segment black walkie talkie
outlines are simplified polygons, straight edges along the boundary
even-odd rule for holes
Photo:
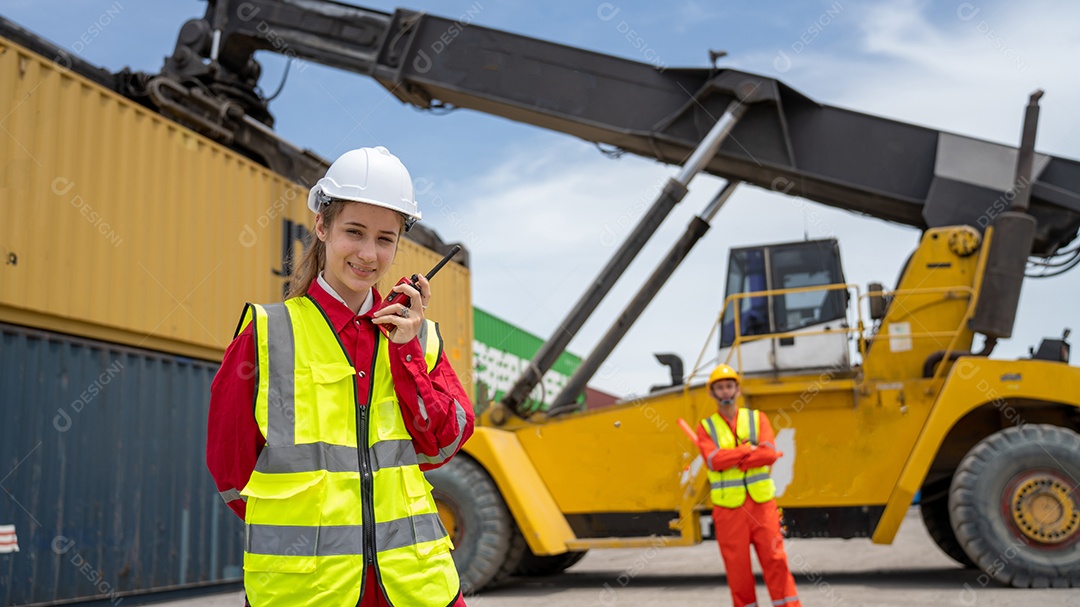
[[[461,249],[461,245],[454,245],[448,254],[431,269],[425,276],[430,281],[436,273],[458,253]],[[397,303],[402,303],[406,308],[411,306],[410,297],[404,293],[396,292],[391,291],[384,300],[385,305],[391,305]],[[411,278],[403,277],[397,282],[395,286],[408,283],[412,285],[415,289],[419,290],[419,275],[413,274]]]

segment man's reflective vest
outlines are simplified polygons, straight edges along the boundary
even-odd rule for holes
[[[775,497],[775,485],[770,475],[768,466],[752,468],[745,472],[734,466],[720,471],[708,470],[708,476],[711,486],[711,499],[715,505],[728,508],[737,508],[743,504],[748,492],[753,502],[764,503]],[[719,449],[730,449],[747,442],[756,446],[758,442],[760,423],[760,411],[741,408],[737,411],[736,426],[737,437],[732,435],[730,425],[717,413],[703,420],[704,427]]]
[[[450,553],[451,542],[440,518],[400,411],[391,373],[387,341],[380,333],[376,337],[377,350],[370,369],[370,394],[357,394],[356,371],[322,308],[307,296],[269,305],[247,305],[240,328],[252,322],[256,356],[255,418],[266,441],[249,481],[240,494],[246,497],[245,588],[252,607],[355,606],[360,598],[366,565],[374,565],[379,584],[392,605],[445,607],[458,595],[460,584]],[[426,320],[420,335],[429,372],[438,361],[442,343],[435,324]]]

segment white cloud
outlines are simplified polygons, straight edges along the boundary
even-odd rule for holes
[[[861,72],[859,82],[850,84],[844,100],[872,111],[1013,144],[1018,141],[1023,107],[1029,94],[1038,87],[1047,90],[1040,129],[1040,147],[1079,150],[1075,142],[1062,141],[1054,135],[1078,122],[1074,111],[1080,96],[1080,79],[1076,78],[1075,59],[1080,53],[1080,37],[1074,27],[1080,19],[1080,5],[1032,3],[1023,5],[1006,4],[999,10],[964,8],[943,23],[930,23],[921,15],[906,20],[895,18],[895,12],[887,7],[868,12],[863,45],[867,51],[895,62],[896,70]]]
[[[768,48],[735,58],[740,68],[775,76],[822,103],[1016,145],[1027,96],[1038,87],[1046,90],[1040,126],[1039,148],[1080,157],[1080,140],[1062,136],[1080,125],[1075,109],[1080,98],[1080,82],[1074,60],[1080,53],[1080,34],[1073,25],[1080,21],[1080,4],[1033,3],[971,6],[960,2],[933,20],[922,3],[900,1],[847,7],[796,54],[794,47]],[[777,59],[783,50],[790,62]]]

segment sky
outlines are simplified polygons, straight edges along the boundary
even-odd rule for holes
[[[398,5],[372,1],[360,5],[385,12],[404,7],[664,67],[708,67],[710,49],[728,51],[718,65],[774,77],[818,102],[1015,146],[1019,140],[1025,104],[1032,90],[1044,89],[1036,150],[1058,156],[1080,159],[1080,3],[1042,2],[797,1],[750,3],[692,1],[526,2],[521,0],[411,1]],[[271,107],[281,136],[330,160],[355,147],[383,145],[401,157],[412,173],[425,223],[449,242],[461,242],[470,250],[474,305],[546,339],[556,328],[639,218],[640,209],[679,168],[629,155],[612,160],[592,144],[566,135],[467,110],[437,116],[402,104],[371,78],[310,64],[296,64]],[[847,282],[895,284],[902,263],[917,244],[920,231],[743,185],[714,219],[712,226],[609,358],[590,385],[621,396],[640,394],[670,378],[652,353],[671,352],[683,357],[689,373],[703,350],[706,375],[715,355],[716,339],[706,340],[722,304],[729,248],[819,238],[838,237]],[[203,16],[206,3],[192,0],[4,0],[0,14],[104,68],[158,71],[185,19]],[[688,193],[568,347],[577,355],[586,356],[692,219],[724,183],[705,174],[692,181]],[[1080,276],[1076,272],[1050,279],[1026,281],[1013,337],[998,344],[994,357],[1021,357],[1043,337],[1059,336],[1064,327],[1080,328]],[[286,63],[281,56],[260,52],[263,91],[277,90]]]

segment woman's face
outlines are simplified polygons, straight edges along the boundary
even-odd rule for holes
[[[366,297],[369,289],[384,275],[395,257],[403,221],[399,213],[385,208],[362,203],[334,202],[343,205],[329,228],[324,224],[322,213],[317,217],[315,229],[318,238],[326,244],[326,264],[324,268],[324,279],[351,305],[353,299]]]

